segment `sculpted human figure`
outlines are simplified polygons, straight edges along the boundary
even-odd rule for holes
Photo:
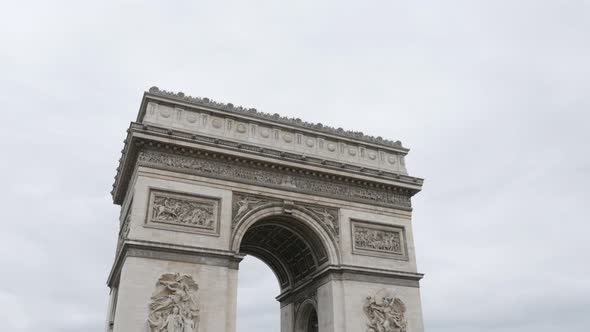
[[[183,330],[184,324],[183,319],[179,313],[179,309],[175,306],[164,322],[164,324],[165,332],[184,332]]]
[[[178,274],[174,275],[168,274],[160,278],[159,285],[164,288],[157,294],[152,297],[152,303],[149,305],[152,312],[169,310],[173,307],[177,307],[183,310],[198,310],[196,300],[191,292],[198,290],[198,285],[196,285],[192,279],[185,277],[187,276],[182,277]]]
[[[191,312],[189,311],[188,310],[183,319],[184,323],[184,328],[183,332],[196,332],[197,330],[197,323],[193,318],[193,316]]]
[[[198,286],[190,276],[177,274],[165,274],[160,277],[157,284],[158,288],[154,295],[152,296],[150,306],[150,313],[148,317],[148,332],[196,332],[199,319],[198,315],[199,309],[195,293],[198,289]]]
[[[336,218],[325,209],[322,210],[313,210],[317,213],[323,218],[323,221],[327,226],[333,228],[336,232],[336,226],[334,222]]]
[[[188,287],[186,284],[175,282],[167,282],[163,281],[162,284],[172,292],[172,294],[167,296],[169,297],[162,302],[159,306],[154,309],[155,311],[166,308],[171,305],[178,305],[185,301],[189,299],[188,291]]]
[[[201,224],[207,227],[211,227],[212,226],[214,221],[212,217],[212,213],[206,213],[203,219],[204,220]]]
[[[374,297],[367,297],[363,306],[363,310],[368,318],[367,328],[366,332],[407,332],[407,323],[404,315],[406,310],[405,306],[399,298],[388,296],[382,298],[382,303],[378,303]]]
[[[197,225],[209,227],[211,226],[213,222],[212,215],[211,211],[208,210],[204,208],[198,208],[198,207],[194,209],[193,210],[190,215],[187,216],[187,222],[194,225]]]
[[[254,199],[247,197],[245,197],[240,200],[237,203],[239,207],[236,216],[240,216],[251,208],[250,206],[253,204],[256,204],[262,201],[258,199]]]
[[[148,317],[149,331],[150,332],[161,332],[162,329],[164,325],[164,320],[162,316],[161,312],[156,312],[154,313]]]
[[[166,216],[174,218],[178,218],[178,216],[176,212],[177,206],[178,208],[178,203],[173,203],[171,199],[167,198],[164,198],[161,204],[155,206],[155,210],[156,208],[154,219],[158,220],[159,219],[166,219]]]
[[[365,303],[363,306],[363,310],[369,320],[367,324],[368,328],[367,327],[367,332],[386,332],[383,327],[384,314],[383,316],[380,306],[376,302],[375,298],[368,296],[365,301]]]

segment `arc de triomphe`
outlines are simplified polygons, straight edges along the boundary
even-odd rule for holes
[[[164,91],[154,87],[144,94],[137,119],[129,128],[112,192],[114,203],[121,206],[119,239],[114,264],[108,279],[111,295],[107,318],[107,331],[124,332],[140,331],[165,332],[235,332],[238,266],[244,255],[252,255],[264,261],[275,274],[282,290],[276,299],[280,302],[281,332],[423,332],[419,285],[422,275],[417,272],[411,222],[411,197],[419,191],[424,180],[407,175],[404,159],[409,150],[397,142],[260,112],[254,110]]]

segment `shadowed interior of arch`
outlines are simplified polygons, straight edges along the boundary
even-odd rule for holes
[[[310,228],[300,221],[292,217],[284,216],[278,216],[257,221],[245,233],[240,244],[240,253],[255,256],[267,264],[273,271],[277,277],[282,291],[291,288],[314,275],[322,265],[328,262],[327,250],[319,237]]]

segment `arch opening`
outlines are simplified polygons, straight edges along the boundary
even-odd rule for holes
[[[328,252],[326,246],[314,230],[298,219],[288,216],[281,215],[261,219],[252,224],[244,233],[239,246],[239,253],[254,256],[266,263],[277,276],[282,292],[310,278],[315,272],[319,271],[321,266],[329,262]]]
[[[318,324],[318,318],[317,313],[315,309],[312,309],[312,311],[310,314],[310,315],[307,320],[307,327],[306,332],[317,332],[319,331]]]
[[[269,266],[259,259],[251,255],[247,255],[241,262],[238,276],[237,313],[236,327],[238,332],[249,331],[280,331],[280,307],[278,302],[274,298],[280,289],[276,278]]]
[[[305,301],[301,306],[296,316],[295,327],[295,332],[318,332],[319,328],[318,319],[317,309],[315,305],[312,301]]]

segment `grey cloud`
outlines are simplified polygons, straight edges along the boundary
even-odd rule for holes
[[[342,127],[403,141],[412,150],[407,161],[411,174],[427,178],[424,190],[414,198],[414,230],[420,271],[427,274],[421,285],[426,330],[437,332],[586,331],[590,321],[584,309],[590,307],[588,220],[590,167],[587,144],[590,138],[589,59],[590,4],[586,1],[393,1],[380,3],[339,1],[285,3],[232,1],[207,3],[142,1],[122,1],[23,1],[4,5],[0,17],[0,115],[0,147],[5,156],[0,164],[2,219],[0,263],[0,320],[8,331],[103,331],[107,289],[104,283],[113,258],[117,229],[118,208],[112,205],[108,194],[127,125],[135,118],[141,93],[151,85]],[[237,329],[242,332],[278,330],[277,281],[267,267],[248,257],[241,266]]]

